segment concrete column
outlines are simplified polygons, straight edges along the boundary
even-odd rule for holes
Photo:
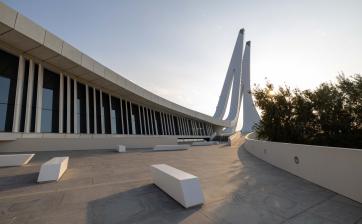
[[[191,130],[190,131],[191,135],[195,135],[196,134],[196,130],[195,123],[192,119],[191,122]]]
[[[167,114],[168,119],[169,123],[170,134],[173,135],[172,124],[171,115],[169,114]]]
[[[63,73],[60,73],[59,80],[60,80],[59,91],[59,124],[59,133],[63,133],[63,120],[64,102],[64,77]]]
[[[90,110],[89,105],[89,91],[87,83],[85,86],[86,90],[86,128],[87,134],[90,134],[90,121],[89,108]]]
[[[66,115],[67,119],[67,132],[68,134],[71,133],[71,80],[69,76],[67,76],[67,117]]]
[[[141,115],[141,108],[140,110],[141,106],[139,104],[138,107],[139,119],[140,127],[140,131],[142,135],[144,134],[143,131],[143,127]]]
[[[172,135],[172,130],[171,126],[170,115],[169,114],[165,114],[167,122],[167,126],[169,134],[170,135]]]
[[[165,130],[163,129],[163,125],[162,112],[159,112],[160,116],[161,132],[161,134],[164,135],[165,134]]]
[[[126,116],[127,130],[127,134],[130,134],[129,131],[130,128],[129,123],[128,106],[128,104],[126,100],[125,103],[126,109],[125,107],[126,111]]]
[[[151,126],[151,131],[152,129],[151,134],[154,135],[155,134],[153,120],[154,122],[153,114],[151,109],[149,109],[150,122]]]
[[[121,118],[122,130],[122,134],[125,134],[125,131],[123,117],[123,112],[122,99],[120,99],[120,104]]]
[[[112,109],[111,98],[111,94],[109,94],[109,103],[110,117],[110,122],[111,134],[114,134],[112,132],[113,128],[112,119]],[[114,128],[116,128],[115,126]]]
[[[14,113],[13,120],[13,124],[12,131],[15,132],[19,132],[21,114],[22,106],[23,86],[24,82],[25,62],[23,55],[20,55],[19,58],[18,66],[17,83],[15,97]]]
[[[147,133],[148,135],[146,122],[145,115],[146,117],[144,107],[142,107],[143,114],[142,112],[143,118],[144,130],[144,134],[147,135]]]
[[[77,80],[74,79],[74,84],[73,88],[74,94],[73,103],[74,111],[73,115],[74,119],[73,125],[74,123],[74,133],[78,133],[78,129],[77,114],[78,109],[77,106]]]
[[[186,117],[185,119],[185,123],[186,131],[186,135],[190,135],[188,123],[188,119]]]
[[[40,133],[41,131],[41,122],[42,104],[43,86],[43,67],[40,63],[38,67],[39,69],[38,73],[37,90],[37,99],[35,123],[35,131],[36,133]]]
[[[195,121],[191,120],[191,135],[196,135],[196,130]]]
[[[186,135],[186,132],[184,122],[184,120],[181,116],[180,121],[180,125],[182,128],[182,135]]]
[[[176,133],[174,121],[172,114],[171,116],[171,120],[173,131],[173,135],[176,135]]]
[[[105,134],[105,127],[104,114],[103,99],[102,94],[103,96],[102,91],[101,89],[100,92],[100,105],[101,111],[100,109],[101,117],[101,133],[104,134]]]
[[[148,108],[145,108],[146,114],[147,128],[149,136],[150,135],[152,135],[150,126],[150,122],[149,117]]]
[[[129,107],[130,111],[131,125],[131,132],[132,134],[136,134],[135,121],[133,113],[132,103],[130,101],[130,109]]]
[[[93,116],[94,122],[94,134],[97,134],[97,107],[96,94],[96,90],[97,89],[93,88],[93,102],[94,118]]]
[[[202,127],[203,135],[207,135],[206,130],[205,123],[203,122],[201,123]]]
[[[33,93],[34,77],[34,64],[33,60],[30,60],[29,65],[29,73],[28,80],[27,95],[26,110],[25,119],[24,132],[27,133],[31,132],[30,131],[31,120],[32,108]]]
[[[176,120],[178,125],[178,132],[179,134],[177,135],[181,135],[180,126],[179,118],[180,117],[176,116]]]
[[[182,131],[182,135],[185,135],[185,128],[183,120],[184,120],[181,116],[180,119],[180,125],[182,129],[181,133]]]
[[[198,122],[196,120],[195,124],[196,130],[196,135],[200,136],[201,134],[200,135],[200,130],[198,126]]]
[[[180,135],[184,135],[182,122],[182,118],[180,117],[178,117],[179,126],[180,134]]]
[[[161,115],[163,120],[164,130],[165,135],[168,135],[167,124],[167,122],[165,118],[165,114],[163,112]]]
[[[155,129],[156,135],[159,135],[158,130],[158,126],[157,122],[156,115],[155,111],[153,109],[153,115],[154,119]]]

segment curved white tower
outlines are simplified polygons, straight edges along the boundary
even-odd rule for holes
[[[243,45],[244,29],[241,29],[239,32],[230,62],[225,79],[216,110],[213,117],[222,120],[225,114],[226,109],[231,90],[231,86],[233,86],[232,94],[232,100],[231,104],[235,107],[230,107],[230,111],[233,111],[234,115],[238,109],[237,106],[240,93],[241,67],[242,55],[243,49]],[[234,120],[234,117],[229,114],[227,120]]]
[[[243,113],[242,114],[243,124],[241,130],[243,132],[251,132],[254,125],[260,121],[260,119],[259,115],[256,110],[252,97],[250,83],[250,53],[251,43],[249,40],[246,44],[246,45],[243,58],[243,62],[242,81],[244,86],[242,96]]]
[[[221,134],[226,135],[231,134],[235,131],[239,116],[241,104],[243,100],[243,125],[242,132],[250,132],[255,124],[260,120],[251,96],[250,79],[250,41],[247,42],[244,51],[243,46],[244,29],[241,29],[238,36],[223,86],[217,107],[214,116],[214,118],[222,120],[225,114],[228,101],[231,93],[230,105],[228,115],[225,121],[230,122],[230,127],[224,129]]]

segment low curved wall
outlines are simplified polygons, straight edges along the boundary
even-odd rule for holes
[[[362,203],[362,150],[358,149],[331,147],[306,145],[275,142],[265,141],[253,139],[254,135],[248,134],[244,146],[247,151],[259,158],[273,165],[321,186]]]

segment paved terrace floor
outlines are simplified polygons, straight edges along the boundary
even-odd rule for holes
[[[222,145],[203,147],[193,147],[189,151],[159,152],[135,151],[127,153],[117,153],[109,151],[48,152],[38,153],[28,166],[22,167],[0,168],[0,223],[109,223],[197,223],[244,223],[248,224],[259,223],[332,223],[351,224],[362,223],[362,205],[272,166],[254,157],[242,148],[232,148]],[[155,186],[151,182],[149,164],[165,163],[191,173],[200,177],[206,201],[204,205],[189,209],[185,209]],[[70,155],[69,168],[59,183],[35,184],[41,163],[55,156],[63,156]]]

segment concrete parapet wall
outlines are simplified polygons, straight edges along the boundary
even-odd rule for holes
[[[177,144],[177,137],[171,136],[125,136],[119,135],[115,136],[109,135],[93,135],[95,136],[87,135],[56,135],[58,134],[38,135],[34,134],[16,140],[0,141],[0,152],[20,152],[43,151],[73,150],[82,150],[117,149],[118,145],[124,145],[128,148],[152,148],[156,145],[172,145]]]
[[[362,150],[358,149],[318,146],[274,142],[252,139],[250,133],[246,138],[244,146],[247,151],[259,158],[273,165],[305,179],[326,188],[357,201],[362,203]]]

